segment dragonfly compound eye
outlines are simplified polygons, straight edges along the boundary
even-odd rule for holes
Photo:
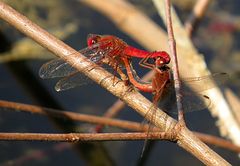
[[[100,39],[100,36],[95,35],[95,36],[90,37],[87,42],[88,44],[88,46],[92,46],[94,44],[98,43]]]
[[[161,56],[164,60],[164,63],[167,64],[170,62],[170,57],[168,53],[164,51],[161,52]]]
[[[155,62],[156,66],[160,67],[166,64],[167,64],[164,58],[158,57]]]

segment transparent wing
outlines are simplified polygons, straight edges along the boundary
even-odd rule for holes
[[[199,77],[195,77],[183,78],[184,85],[183,83],[183,90],[189,89],[189,87],[193,87],[196,92],[199,92],[207,90],[212,88],[216,86],[217,83],[219,85],[220,85],[227,81],[229,78],[228,74],[224,73],[213,73],[215,74],[204,76]],[[216,84],[214,84],[215,82]],[[211,82],[213,83],[210,83]]]
[[[183,104],[184,112],[188,112],[199,111],[210,108],[211,104],[211,99],[207,96],[203,94],[199,93],[193,93],[190,95],[191,94],[187,95],[184,95],[183,102]]]
[[[55,86],[55,90],[58,91],[62,91],[77,87],[78,86],[87,85],[92,83],[94,82],[85,75],[84,74],[77,71],[76,72],[71,74],[71,75],[66,76],[58,81]],[[109,67],[106,67],[104,68],[110,72],[111,72],[115,71],[113,69]]]
[[[211,101],[209,97],[201,93],[195,93],[189,89],[186,89],[182,91],[183,99],[182,97],[183,103],[183,108],[185,113],[188,112],[198,111],[203,110],[210,107],[211,103]],[[176,95],[175,92],[173,85],[174,84],[170,84],[168,88],[165,90],[163,95],[159,103],[159,107],[163,109],[165,111],[171,113],[177,113]]]
[[[88,77],[81,73],[77,72],[74,73],[59,80],[55,86],[55,90],[57,91],[61,91],[70,89],[78,86],[85,85],[92,83],[92,82]]]
[[[55,59],[43,65],[40,69],[39,74],[41,78],[47,78],[64,77],[63,79],[59,80],[55,87],[56,90],[59,91],[65,90],[86,84],[90,82],[88,78],[83,74],[78,73],[78,71],[73,67],[62,59],[58,58],[60,59]],[[79,51],[82,54],[87,57],[92,61],[97,64],[104,65],[104,63],[113,63],[122,70],[124,68],[121,63],[122,62],[117,60],[120,57],[116,56],[122,52],[121,48],[117,45],[109,47],[110,46],[112,41],[109,39],[110,40],[105,40],[88,47]],[[107,64],[108,67],[104,67],[105,69],[110,70],[110,72],[115,69],[114,68],[110,68]],[[70,54],[72,55],[67,55],[70,56],[75,56],[75,54]],[[116,70],[115,73],[113,74],[116,74]],[[78,63],[80,62],[75,62]]]
[[[215,73],[215,74],[199,77],[194,77],[184,78],[182,82],[182,86],[183,104],[184,112],[189,112],[203,110],[210,107],[211,105],[211,100],[208,96],[204,95],[203,91],[210,89],[217,85],[213,84],[215,83],[210,83],[210,81],[218,84],[222,84],[227,81],[229,77],[228,74],[224,73]],[[160,107],[168,112],[172,112],[177,113],[176,98],[176,96],[174,88],[174,83],[172,82],[168,84],[168,86],[164,92],[159,104]],[[190,88],[190,87],[194,87],[195,92],[193,92]]]
[[[68,72],[67,75],[64,73],[59,73],[59,76],[65,76],[65,77],[58,81],[55,87],[56,92],[57,91],[61,91],[66,90],[79,86],[85,85],[94,82],[92,81],[82,73],[80,73],[76,70],[71,70],[71,72],[69,72],[70,70],[66,71]],[[116,74],[116,71],[112,68],[107,65],[106,65],[103,63],[105,69],[113,73],[115,71]],[[108,56],[109,51],[106,51],[104,56]],[[60,72],[63,70],[58,70],[54,72],[56,73]],[[72,67],[69,65],[65,65],[65,67]],[[119,66],[122,70],[124,67],[120,65],[121,66]],[[93,61],[97,60],[96,59],[95,57]],[[120,48],[115,48],[118,49]],[[73,69],[75,68],[70,68]]]
[[[53,60],[52,60],[48,62],[43,65],[42,66],[39,71],[39,76],[44,79],[51,78],[59,77],[63,77],[71,74],[77,71],[77,70],[67,63],[67,62],[60,58],[58,58]]]
[[[50,61],[46,63],[40,68],[39,73],[40,77],[44,79],[49,78],[62,77],[70,75],[75,72],[77,71],[77,70],[61,58],[59,58]],[[95,63],[98,63],[105,55],[109,53],[110,50],[107,48],[102,48],[101,45],[106,44],[107,41],[101,43],[97,43],[91,46],[85,48],[79,51],[82,54],[87,57],[92,61]],[[73,56],[76,54],[74,53],[69,55],[67,56]],[[100,48],[101,46],[101,50]]]

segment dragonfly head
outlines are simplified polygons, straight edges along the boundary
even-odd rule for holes
[[[163,60],[163,63],[168,64],[169,63],[171,58],[170,57],[168,53],[164,51],[160,51],[159,53],[159,57],[163,58],[162,62]]]
[[[101,40],[101,36],[96,34],[89,34],[87,38],[87,42],[88,46],[92,46],[92,45],[97,43]]]
[[[167,54],[169,53],[167,53],[163,51],[164,52],[158,52],[161,53],[159,56],[155,57],[155,63],[156,67],[161,68],[161,66],[163,66],[169,63],[170,61],[170,56]]]

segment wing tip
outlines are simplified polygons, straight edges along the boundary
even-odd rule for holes
[[[39,69],[38,75],[39,73],[40,78],[44,79],[48,78],[46,76],[46,71],[45,73],[42,67]]]
[[[60,92],[61,90],[61,89],[57,84],[55,87],[55,91]]]

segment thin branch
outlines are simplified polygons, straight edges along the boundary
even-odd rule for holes
[[[113,87],[112,81],[107,81],[106,78],[109,78],[109,73],[100,68],[96,68],[90,71],[86,69],[95,65],[89,61],[78,53],[73,49],[54,37],[26,18],[4,3],[0,1],[0,17],[37,42],[52,52],[56,55],[62,58],[72,65],[80,71],[84,71],[85,74],[92,79],[100,84],[102,82],[102,86],[115,95],[120,98],[137,111],[144,116],[148,111],[151,107],[152,103],[143,97],[143,96],[136,92],[129,92],[127,87],[121,82],[116,84]],[[228,165],[228,163],[198,139],[197,139],[195,135],[185,128],[184,128],[179,131],[178,135],[182,135],[181,136],[178,142],[179,145],[191,153],[206,164],[224,165]],[[158,109],[155,113],[154,124],[158,127],[164,131],[171,129],[176,125],[176,121],[170,117],[165,113]],[[66,56],[76,52],[75,56]],[[105,79],[105,82],[101,81]],[[151,116],[149,115],[149,121]],[[116,78],[116,82],[118,81]]]
[[[236,145],[231,142],[221,138],[214,136],[210,135],[197,132],[194,132],[195,135],[200,139],[206,143],[214,145],[227,149],[234,151],[238,153],[239,153],[240,147]]]
[[[173,134],[174,132],[169,133],[165,132],[149,132],[151,133],[142,132],[140,133],[95,133],[91,134],[73,133],[62,134],[36,133],[0,133],[0,140],[4,140],[25,141],[53,141],[74,142],[101,141],[114,141],[133,140],[144,140],[147,138],[156,140],[156,139],[173,141],[177,137]]]
[[[107,125],[119,127],[131,130],[135,130],[138,131],[140,126],[142,126],[138,123],[131,122],[127,121],[119,120],[114,120],[109,118],[103,117],[99,117],[90,115],[82,114],[71,112],[53,109],[42,107],[26,104],[12,102],[0,100],[0,107],[4,108],[8,108],[10,109],[23,111],[36,114],[45,115],[60,118],[73,120],[78,121],[86,122],[90,123],[94,123],[103,125]],[[143,130],[147,131],[148,127],[149,126],[145,126],[143,127],[142,127],[141,131]]]
[[[76,113],[65,111],[46,108],[32,105],[19,103],[12,102],[0,100],[0,107],[3,108],[7,108],[20,111],[26,111],[26,112],[38,114],[43,115],[48,115],[60,118],[67,118],[71,120],[86,122],[90,123],[94,123],[102,125],[106,125],[126,129],[133,131],[146,131],[150,128],[149,127],[148,125],[141,125],[140,123],[132,122],[124,120],[110,119],[105,117],[101,117]],[[227,149],[234,151],[238,153],[240,152],[240,147],[235,145],[229,141],[217,137],[197,132],[193,133],[200,139],[206,143],[210,144]],[[161,131],[157,128],[153,128],[152,131],[156,132],[160,132]]]
[[[167,29],[169,38],[169,44],[172,57],[171,56],[173,63],[173,71],[174,85],[176,93],[176,99],[178,111],[178,119],[180,124],[180,128],[178,129],[182,130],[186,128],[183,111],[182,99],[181,88],[181,83],[179,75],[179,71],[178,64],[176,49],[176,42],[174,38],[173,28],[172,28],[171,9],[171,5],[170,0],[165,0],[166,20]],[[212,157],[211,160],[209,160],[205,158],[199,158],[201,161],[207,165],[230,165],[228,162],[223,159],[223,160],[217,158],[219,157],[211,156]],[[189,149],[189,152],[194,151],[196,150],[194,149]],[[180,139],[182,136],[185,137],[183,135],[178,135]],[[203,150],[202,152],[206,153],[205,149],[201,149]],[[180,145],[181,147],[181,142]]]
[[[171,55],[171,56],[173,67],[172,66],[173,71],[174,85],[176,94],[176,98],[178,113],[178,119],[180,123],[181,124],[185,126],[184,114],[183,109],[182,100],[181,83],[179,74],[179,70],[177,56],[176,46],[176,42],[174,36],[173,27],[172,27],[171,8],[171,4],[170,0],[165,0],[166,19],[167,20],[166,23],[167,27],[169,44]]]

